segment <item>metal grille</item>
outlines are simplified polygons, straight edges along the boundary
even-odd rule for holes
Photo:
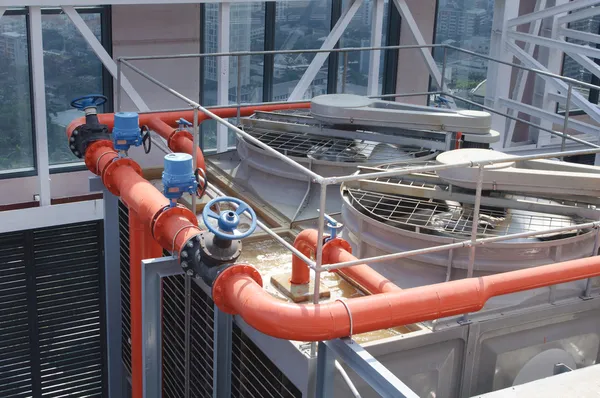
[[[103,396],[105,385],[105,352],[103,346],[104,337],[103,280],[102,269],[103,259],[102,222],[89,222],[0,235],[0,397],[24,397]]]
[[[232,369],[232,398],[268,397],[273,398],[298,398],[302,397],[301,392],[252,341],[248,336],[243,333],[241,329],[234,324],[233,328]]]
[[[473,223],[473,206],[456,204],[455,202],[449,202],[382,193],[357,189],[348,189],[347,191],[354,207],[363,213],[385,223],[404,229],[425,233],[438,234],[459,238],[466,238],[470,236]],[[540,213],[516,210],[493,208],[482,206],[477,227],[478,237],[498,236],[531,231],[540,231],[574,225],[579,222],[569,217],[547,215]],[[539,235],[536,239],[552,239],[558,236],[564,237],[570,232],[558,234]]]
[[[25,234],[20,232],[0,235],[0,389],[0,397],[27,397],[32,395],[31,352],[29,331],[27,275],[24,244]]]
[[[122,321],[122,359],[126,370],[131,376],[131,345],[130,341],[131,333],[130,324],[131,326],[130,311],[130,279],[129,242],[129,215],[127,206],[123,202],[119,201],[119,226],[120,248],[120,263],[121,285],[121,299]]]
[[[301,397],[301,393],[241,330],[234,323],[232,341],[232,398],[267,397]],[[163,278],[162,343],[163,355],[163,397],[167,398],[184,396],[185,376],[185,327],[185,284],[183,275],[169,277]],[[192,282],[191,287],[191,325],[190,348],[190,396],[196,398],[212,398],[213,382],[214,302],[197,284]]]
[[[101,222],[90,223],[48,228],[33,232],[34,257],[37,292],[38,331],[42,396],[47,397],[80,396],[103,396],[104,335],[101,323],[103,317],[102,300],[102,233]]]
[[[389,144],[383,144],[371,141],[326,137],[306,134],[255,129],[246,129],[246,132],[277,151],[289,156],[302,157],[339,162],[384,162],[392,160],[402,160],[407,161],[431,154],[432,150],[425,148],[413,148]]]

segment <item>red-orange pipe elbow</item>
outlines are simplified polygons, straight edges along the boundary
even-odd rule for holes
[[[477,311],[492,297],[593,277],[600,276],[600,256],[592,257],[499,274],[455,281],[349,299],[344,304],[337,301],[321,304],[293,304],[276,299],[264,290],[251,275],[242,271],[219,275],[213,286],[213,298],[221,310],[234,314],[238,314],[252,327],[270,336],[297,341],[320,341],[394,327]]]
[[[401,289],[392,282],[365,264],[357,265],[340,269],[338,272],[365,291],[372,294],[388,292]],[[357,258],[351,254],[351,246],[344,240],[340,238],[335,238],[324,244],[323,249],[323,264],[333,264],[341,262],[357,260]],[[299,233],[296,238],[293,246],[309,258],[313,257],[316,250],[318,239],[318,231],[313,229],[306,229]],[[309,283],[310,278],[309,267],[305,262],[295,255],[292,257],[292,272],[291,283],[298,284],[304,284]]]

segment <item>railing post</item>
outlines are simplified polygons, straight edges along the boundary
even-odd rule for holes
[[[232,315],[222,312],[215,304],[214,309],[214,324],[213,369],[213,398],[229,398],[231,395],[231,370],[232,348],[232,327],[233,319]]]
[[[121,87],[122,81],[122,63],[120,58],[118,58],[117,61],[117,80],[116,101],[116,107],[115,111],[120,113],[121,109],[121,97],[122,85]]]
[[[343,64],[342,83],[342,93],[345,93],[346,85],[347,74],[348,60],[348,52],[344,51],[343,54]]]
[[[333,396],[334,390],[333,388],[334,382],[335,354],[329,350],[325,343],[319,341],[318,345],[317,358],[316,393],[316,398],[328,398]]]
[[[443,56],[442,67],[440,85],[439,92],[440,90],[443,94],[444,93],[445,77],[446,66],[447,58],[447,48],[445,45],[443,48]]]
[[[570,105],[572,93],[572,85],[569,81],[568,86],[567,97],[566,102],[564,119],[563,126],[563,133],[561,145],[561,152],[564,152],[565,150],[567,134],[568,122],[569,121]],[[561,160],[564,160],[564,157],[561,157]]]
[[[241,109],[240,111],[241,103],[241,55],[237,55],[237,86],[236,90],[237,102],[237,124],[239,127],[240,123],[240,115]]]

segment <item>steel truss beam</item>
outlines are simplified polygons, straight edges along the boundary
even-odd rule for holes
[[[105,67],[113,77],[113,78],[118,79],[118,69],[116,63],[109,54],[73,6],[63,6],[62,8],[65,13],[73,23]],[[143,100],[139,94],[133,87],[127,78],[122,73],[121,80],[121,87],[116,88],[119,90],[122,88],[140,111],[145,112],[150,111],[150,109]]]
[[[595,5],[600,4],[600,0],[577,0],[568,3],[544,9],[508,20],[507,23],[507,27],[509,28],[532,22],[536,20],[550,17],[567,12]]]
[[[512,52],[525,66],[532,68],[541,70],[545,72],[550,72],[544,66],[514,43],[508,42],[506,44],[508,50]],[[572,94],[572,102],[585,112],[594,120],[600,123],[600,111],[597,106],[592,104],[588,101],[578,92],[575,89]],[[566,93],[568,91],[568,87],[567,83],[552,77],[543,75],[539,76],[546,82],[562,93]]]
[[[588,46],[576,44],[544,37],[532,35],[527,33],[515,32],[508,32],[509,38],[516,40],[527,42],[551,48],[558,49],[564,52],[574,52],[583,55],[595,58],[600,58],[600,49],[593,48]]]
[[[291,94],[288,99],[289,102],[301,100],[312,82],[318,73],[323,64],[329,55],[329,53],[317,53],[311,62]],[[328,50],[333,49],[358,10],[363,3],[363,0],[353,0],[349,7],[344,11],[341,17],[337,22],[323,43],[321,47],[322,50]]]
[[[557,22],[560,25],[568,24],[568,23],[590,18],[600,14],[600,8],[596,7],[592,7],[590,8],[586,8],[582,10],[571,13],[560,17]],[[595,3],[600,4],[600,0]]]
[[[400,14],[402,19],[402,22],[407,24],[417,44],[423,46],[427,45],[427,44],[421,33],[419,28],[405,0],[394,0],[394,3]],[[445,83],[441,88],[442,82],[441,73],[433,57],[430,49],[423,47],[420,50],[430,74],[437,85],[442,91],[446,91],[447,88]]]

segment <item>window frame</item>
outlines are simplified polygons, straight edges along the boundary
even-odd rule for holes
[[[35,123],[35,116],[34,105],[35,101],[32,82],[33,80],[31,63],[31,54],[30,21],[29,10],[26,6],[22,8],[12,8],[5,11],[4,16],[24,16],[26,25],[26,34],[28,57],[28,65],[31,119],[32,123],[31,131],[32,139],[32,153],[33,165],[32,167],[0,171],[0,180],[6,179],[26,177],[33,177],[38,175],[37,164],[37,152],[36,148],[37,134]],[[101,22],[101,43],[108,53],[112,56],[112,31],[111,6],[93,6],[91,7],[75,7],[76,11],[81,14],[99,14]],[[113,78],[102,63],[102,89],[103,93],[108,99],[105,105],[105,112],[112,112],[114,108],[113,87]],[[49,165],[49,173],[54,174],[87,170],[84,161]],[[41,8],[42,17],[45,15],[59,15],[64,13],[61,8]]]

